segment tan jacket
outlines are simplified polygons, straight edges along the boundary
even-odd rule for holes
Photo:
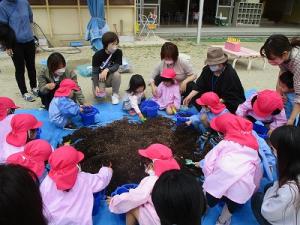
[[[49,92],[49,88],[48,90],[46,86],[48,83],[55,83],[53,76],[54,75],[50,75],[48,68],[43,68],[39,74],[38,79],[38,87],[40,92],[45,94]],[[59,83],[64,79],[68,78],[74,80],[78,85],[77,81],[77,77],[76,73],[72,70],[70,70],[67,68],[65,72],[61,77],[60,75]],[[76,99],[80,104],[84,104],[85,100],[84,96],[82,92],[83,91],[77,91],[73,93]]]

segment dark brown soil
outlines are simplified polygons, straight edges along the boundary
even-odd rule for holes
[[[142,162],[142,158],[137,153],[138,149],[145,148],[151,144],[156,143],[165,144],[171,148],[176,158],[184,169],[197,176],[201,173],[199,170],[192,167],[188,167],[184,165],[184,159],[200,160],[194,158],[194,151],[196,151],[196,143],[199,133],[192,129],[182,126],[176,127],[173,121],[167,118],[162,117],[158,117],[153,119],[148,119],[144,124],[131,123],[125,119],[111,123],[106,126],[97,128],[82,128],[76,131],[71,135],[64,138],[64,142],[69,141],[74,144],[75,148],[83,152],[85,156],[85,158],[81,165],[83,171],[93,173],[97,173],[102,165],[108,165],[111,161],[114,173],[112,179],[108,188],[108,192],[114,191],[117,186],[128,183],[139,183],[142,178],[146,176],[144,166]]]

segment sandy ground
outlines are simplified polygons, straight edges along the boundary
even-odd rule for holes
[[[143,75],[146,81],[148,81],[153,69],[160,61],[160,47],[149,47],[137,46],[135,47],[122,47],[123,53],[124,55],[133,66],[133,73],[122,74],[121,93],[122,96],[128,85],[130,77],[134,72]],[[245,90],[255,88],[259,90],[267,88],[274,89],[279,69],[276,67],[267,64],[265,70],[262,69],[263,65],[263,59],[258,59],[253,62],[251,70],[247,71],[247,60],[239,61],[236,66],[237,72],[241,80]],[[7,96],[13,98],[18,105],[24,108],[37,108],[41,106],[41,103],[39,99],[31,103],[25,102],[22,98],[19,92],[14,76],[14,67],[10,58],[6,57],[0,57],[0,96]],[[206,42],[199,45],[189,41],[176,41],[180,52],[190,55],[195,74],[199,75],[204,64],[204,61],[206,57],[207,48],[211,45],[221,43],[214,43]],[[64,54],[69,67],[74,68],[78,65],[83,64],[90,63],[92,58],[93,52],[88,47],[83,47],[81,53],[69,55],[70,54]],[[91,92],[91,79],[78,76],[79,83],[88,102],[92,103],[96,102]],[[46,52],[36,54],[37,73],[41,67],[41,60],[46,59],[50,53]],[[243,46],[251,48],[258,51],[262,45],[262,43],[257,43],[250,42],[246,43],[243,43]],[[147,88],[146,92],[147,96],[150,96],[150,88]],[[105,100],[110,101],[109,97]]]

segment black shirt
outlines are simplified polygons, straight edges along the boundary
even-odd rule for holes
[[[122,51],[119,49],[118,49],[114,52],[106,65],[104,65],[104,64],[109,57],[111,55],[106,53],[105,49],[101,49],[95,53],[92,59],[92,71],[93,81],[96,82],[98,81],[98,78],[101,71],[106,68],[109,70],[109,74],[114,72],[117,71],[122,64]]]
[[[239,104],[243,103],[245,100],[244,89],[238,76],[235,70],[230,64],[227,64],[224,70],[220,76],[215,76],[213,72],[210,70],[209,66],[205,66],[199,78],[198,78],[194,87],[194,90],[198,91],[201,96],[204,93],[212,91],[218,94],[219,97],[223,99],[225,104],[227,108],[231,113],[235,113],[236,110]]]

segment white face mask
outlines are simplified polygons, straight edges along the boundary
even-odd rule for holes
[[[212,72],[216,72],[220,70],[219,66],[217,65],[210,65],[209,67]]]
[[[65,66],[64,68],[59,69],[54,72],[57,76],[61,76],[65,73],[66,69]]]
[[[165,60],[165,64],[166,63],[168,67],[173,65],[174,63],[174,61],[172,60]]]
[[[117,49],[117,46],[110,46],[109,48],[108,46],[108,51],[113,54]]]
[[[145,171],[145,173],[149,175],[150,176],[154,176],[155,174],[154,170],[152,169],[148,169],[148,167]]]

